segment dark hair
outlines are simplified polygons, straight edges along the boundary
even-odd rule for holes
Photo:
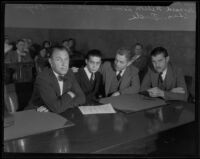
[[[168,54],[167,50],[163,47],[157,47],[153,49],[151,53],[151,56],[156,56],[160,54],[163,54],[165,58],[166,56],[167,58]]]
[[[49,53],[49,57],[51,58],[53,54],[54,51],[57,50],[65,50],[68,54],[69,56],[69,53],[68,48],[67,50],[64,46],[60,45],[56,45],[52,46],[49,50],[50,52]]]
[[[86,59],[90,60],[88,59],[92,56],[93,56],[97,57],[102,58],[102,54],[100,50],[94,49],[93,50],[89,50],[85,58]]]
[[[121,55],[125,55],[128,61],[130,61],[132,56],[131,51],[131,49],[126,47],[121,47],[123,48],[118,49],[116,53],[117,54]]]

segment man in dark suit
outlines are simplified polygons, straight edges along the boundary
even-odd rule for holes
[[[140,88],[140,83],[138,75],[138,69],[132,65],[130,65],[131,55],[131,50],[127,48],[121,48],[119,49],[118,49],[116,54],[114,63],[109,62],[105,62],[102,66],[100,70],[102,74],[103,78],[103,82],[105,86],[105,96],[118,96],[121,94],[131,94],[138,93],[138,92]]]
[[[78,81],[80,86],[85,94],[86,98],[86,104],[93,104],[98,103],[98,98],[102,96],[102,84],[101,86],[102,78],[102,77],[99,71],[98,73],[99,68],[101,64],[101,60],[102,56],[100,51],[98,50],[91,50],[87,53],[85,61],[86,65],[86,66],[82,68],[80,68],[76,74],[77,81]]]
[[[57,113],[61,113],[65,111],[69,108],[72,108],[81,104],[85,104],[85,96],[80,87],[73,73],[69,68],[69,55],[65,47],[61,46],[56,46],[51,49],[49,60],[49,61],[51,68],[47,68],[43,71],[39,73],[36,79],[33,92],[32,97],[29,103],[29,107],[37,107],[37,110],[41,112],[45,112],[50,111]]]
[[[141,89],[141,91],[145,91],[147,90],[150,96],[153,97],[160,97],[165,99],[166,100],[182,100],[186,101],[187,99],[187,90],[183,74],[182,73],[181,69],[176,67],[170,63],[169,62],[169,57],[168,53],[166,49],[162,47],[156,47],[151,53],[151,55],[152,67],[149,67],[148,71],[144,78],[142,82]]]

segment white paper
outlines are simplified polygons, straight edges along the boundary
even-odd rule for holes
[[[82,114],[86,115],[87,114],[103,114],[112,113],[116,113],[116,112],[113,108],[111,104],[109,104],[111,103],[97,106],[80,106],[79,108],[82,113]]]

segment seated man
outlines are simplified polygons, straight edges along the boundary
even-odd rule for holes
[[[16,50],[12,50],[7,53],[5,57],[5,63],[11,63],[26,62],[32,62],[32,59],[29,53],[30,52],[27,52],[23,49],[25,49],[25,41],[21,39],[17,41],[16,46],[17,49]]]
[[[105,96],[118,96],[121,94],[131,94],[138,93],[138,92],[140,88],[140,83],[138,73],[138,69],[132,65],[130,65],[131,56],[131,52],[130,49],[124,48],[122,48],[118,50],[117,51],[114,63],[109,62],[105,62],[102,66],[100,70],[102,74],[103,78],[103,82],[105,86]]]
[[[97,72],[99,69],[101,62],[101,52],[98,50],[90,50],[86,56],[85,63],[86,61],[86,65],[84,68],[80,68],[76,74],[77,82],[78,80],[79,84],[86,96],[86,104],[94,104],[98,102],[98,99],[101,95],[101,87],[102,89],[101,82],[102,78],[100,72]]]
[[[33,92],[32,97],[29,103],[29,107],[38,107],[37,110],[41,112],[45,112],[50,111],[57,113],[61,113],[65,111],[69,108],[72,108],[81,104],[85,104],[85,96],[80,87],[73,73],[69,68],[69,55],[65,47],[61,46],[56,46],[51,49],[49,60],[49,61],[51,68],[46,68],[42,71],[44,72],[39,73],[36,79]]]
[[[169,63],[169,57],[168,53],[166,49],[162,47],[158,47],[152,50],[151,54],[152,68],[149,68],[147,73],[144,78],[142,82],[141,89],[141,91],[145,91],[147,90],[150,96],[153,97],[161,97],[165,99],[166,100],[187,100],[187,91],[185,82],[183,74],[182,74],[180,69]]]

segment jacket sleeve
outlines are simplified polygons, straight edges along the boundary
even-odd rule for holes
[[[140,88],[140,83],[138,73],[138,69],[134,67],[135,68],[131,70],[131,83],[129,87],[121,90],[120,91],[121,94],[129,94],[138,93]]]
[[[71,74],[72,80],[72,92],[74,92],[76,96],[75,97],[74,99],[73,97],[72,104],[73,106],[77,106],[81,104],[84,104],[86,100],[85,95],[76,79],[73,73]]]
[[[186,85],[184,77],[182,73],[181,69],[177,69],[177,70],[174,75],[176,78],[176,87],[174,88],[181,87],[184,89],[185,93],[174,93],[170,91],[165,91],[164,94],[164,98],[167,100],[180,100],[187,101],[188,94]]]

